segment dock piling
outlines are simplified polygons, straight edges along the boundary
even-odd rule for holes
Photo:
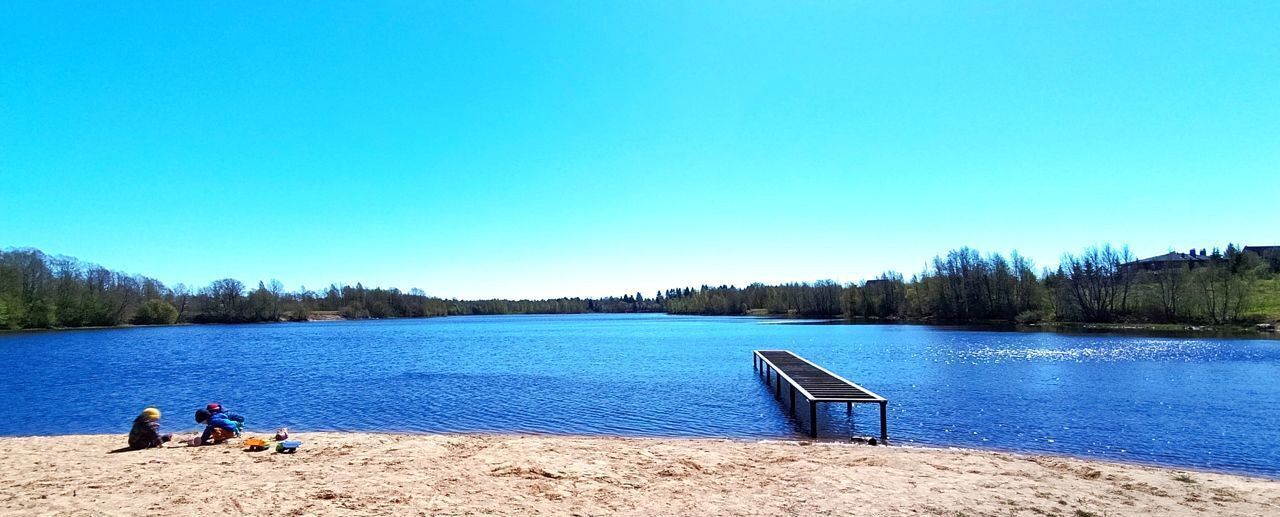
[[[812,438],[817,438],[818,434],[817,425],[817,410],[816,412],[817,405],[817,401],[810,401],[810,434]]]
[[[790,411],[793,416],[795,413],[795,400],[796,390],[794,386],[790,386]]]
[[[880,439],[882,443],[887,445],[888,441],[887,426],[887,401],[882,401],[879,403],[880,409],[880,422],[881,432]]]

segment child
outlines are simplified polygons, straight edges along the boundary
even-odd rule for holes
[[[150,407],[143,410],[135,419],[128,437],[128,442],[131,449],[138,450],[155,447],[161,447],[163,443],[170,441],[173,435],[169,434],[160,435],[159,430],[159,422],[161,414],[158,409]]]
[[[195,417],[197,423],[205,424],[206,428],[196,444],[203,445],[221,442],[231,438],[240,436],[244,418],[222,412],[220,407],[216,408],[220,411],[212,412],[206,408],[197,410]],[[214,403],[210,407],[216,407]]]

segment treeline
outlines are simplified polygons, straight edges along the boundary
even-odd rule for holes
[[[314,317],[336,316],[347,319],[426,317],[454,315],[543,314],[601,312],[658,312],[664,310],[661,298],[644,298],[641,294],[595,299],[567,298],[544,300],[448,300],[430,296],[418,288],[406,292],[396,289],[366,288],[362,285],[332,285],[318,292],[303,288],[289,293],[279,281],[259,282],[255,288],[234,279],[220,279],[198,290],[179,284],[169,287],[149,277],[118,272],[72,258],[47,255],[35,249],[13,249],[0,252],[0,329],[109,326],[126,324],[237,323],[310,320]]]
[[[320,293],[303,288],[296,292],[286,292],[278,281],[260,282],[256,288],[250,289],[236,279],[224,279],[215,281],[205,288],[192,292],[180,283],[164,298],[177,307],[179,321],[199,323],[239,323],[273,321],[306,321],[316,312],[329,312],[348,319],[443,316],[449,314],[445,301],[427,295],[419,289],[403,292],[397,289],[368,289],[359,284],[353,287],[333,285]]]
[[[446,301],[449,315],[494,315],[517,314],[568,314],[591,313],[630,313],[663,312],[665,306],[663,298],[660,294],[652,298],[646,298],[639,292],[634,297],[628,294],[621,297],[589,298],[565,298],[538,300],[511,300],[497,299],[470,301],[460,300],[450,300]]]
[[[673,314],[714,315],[739,315],[752,313],[763,314],[827,317],[838,316],[846,312],[842,300],[848,288],[828,279],[814,283],[795,283],[772,286],[756,283],[741,289],[733,286],[710,287],[705,285],[698,289],[668,290],[666,297],[666,311]]]
[[[454,300],[430,296],[422,291],[332,285],[318,292],[303,288],[289,293],[277,280],[250,287],[235,279],[222,279],[196,290],[179,283],[171,288],[152,278],[113,271],[68,257],[50,256],[33,249],[0,250],[0,329],[106,326],[126,324],[227,323],[304,320],[334,316],[350,319],[479,315],[662,312],[698,315],[782,315],[894,321],[950,322],[1141,322],[1213,324],[1244,323],[1280,317],[1280,257],[1259,257],[1230,245],[1223,251],[1201,252],[1202,260],[1178,267],[1143,269],[1128,250],[1107,245],[1064,256],[1057,268],[1037,271],[1030,260],[1017,254],[985,254],[965,247],[934,258],[925,269],[909,278],[891,271],[869,281],[844,285],[828,280],[806,283],[668,289],[646,298],[640,293],[618,297],[533,300]]]
[[[907,280],[898,272],[888,272],[875,279],[843,286],[830,281],[803,284],[703,287],[695,291],[680,291],[680,297],[668,297],[667,312],[682,314],[764,314],[808,316],[841,316],[852,319],[935,322],[1074,322],[1105,323],[1128,322],[1212,324],[1247,323],[1280,317],[1280,257],[1260,257],[1229,244],[1225,251],[1200,252],[1206,260],[1155,270],[1141,268],[1128,249],[1106,245],[1064,255],[1058,268],[1037,270],[1030,260],[1014,252],[1007,257],[999,253],[983,254],[971,248],[962,248],[934,258],[924,270]]]

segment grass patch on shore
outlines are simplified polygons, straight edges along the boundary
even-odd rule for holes
[[[1247,308],[1243,316],[1247,319],[1254,319],[1266,321],[1275,321],[1280,320],[1280,276],[1268,279],[1258,280]]]

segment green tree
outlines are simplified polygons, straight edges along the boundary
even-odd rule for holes
[[[25,327],[30,328],[51,328],[55,327],[57,323],[53,305],[42,299],[36,299],[29,303],[27,307],[27,315]]]
[[[176,322],[178,318],[178,310],[171,304],[161,299],[149,299],[138,307],[131,322],[138,325],[155,325],[172,324]]]
[[[25,319],[23,314],[19,310],[20,304],[14,303],[13,298],[6,296],[0,292],[0,330],[12,330],[22,328]]]

